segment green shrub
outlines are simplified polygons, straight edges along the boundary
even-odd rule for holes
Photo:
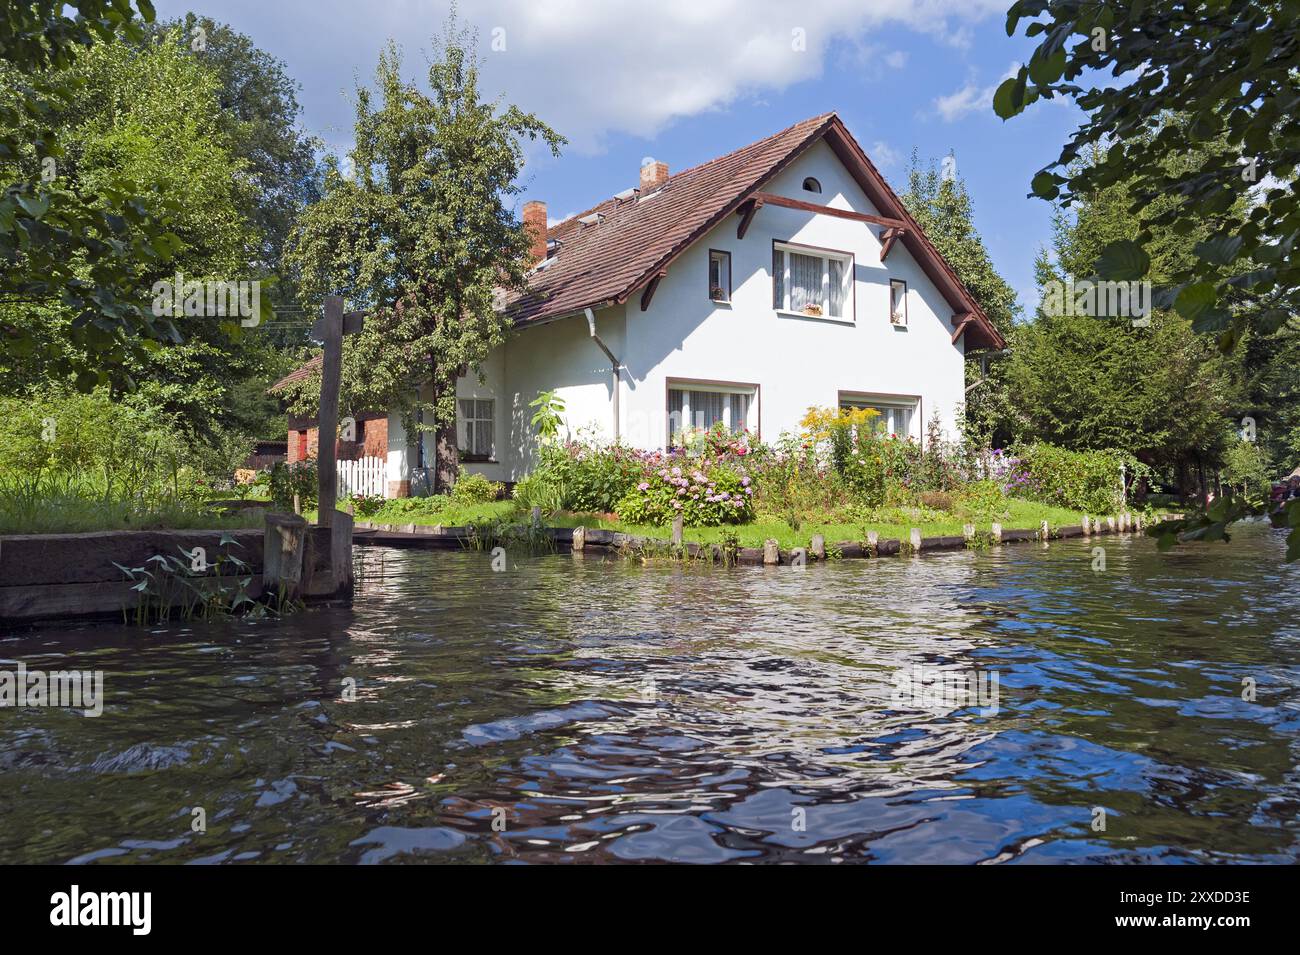
[[[1006,496],[1000,483],[994,480],[971,481],[959,488],[953,495],[955,510],[962,517],[976,524],[987,524],[1000,519],[1006,513]]]
[[[466,472],[462,466],[457,480],[453,486],[451,496],[452,500],[459,504],[473,504],[486,503],[497,500],[504,493],[504,485],[490,480],[481,474]]]
[[[1018,449],[1019,465],[1031,478],[1022,492],[1025,496],[1058,506],[1097,514],[1113,512],[1121,506],[1121,455],[1103,451],[1076,452],[1044,443],[1037,443]]]
[[[318,470],[315,458],[292,463],[278,462],[273,465],[269,473],[269,492],[273,508],[279,511],[287,512],[292,510],[297,494],[299,506],[305,510],[314,507],[317,502],[319,486]]]
[[[620,445],[602,446],[588,439],[564,444],[550,444],[542,446],[539,465],[530,476],[537,482],[545,482],[553,489],[550,493],[556,509],[608,512],[644,478],[646,465],[641,453]],[[535,492],[535,485],[525,489],[525,493]]]

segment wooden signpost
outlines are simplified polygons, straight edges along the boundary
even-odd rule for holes
[[[354,334],[363,330],[364,312],[343,313],[343,299],[339,296],[326,296],[324,306],[324,315],[313,324],[312,337],[323,341],[324,348],[318,424],[318,523],[324,526],[332,526],[336,510],[337,484],[336,444],[338,425],[338,407],[341,385],[342,339],[345,334]]]

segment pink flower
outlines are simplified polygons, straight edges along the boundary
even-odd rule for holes
[[[682,502],[674,500],[672,504],[675,509],[682,509]]]
[[[647,482],[643,482],[637,485],[638,490],[643,492],[648,490],[650,486]]]
[[[744,477],[741,481],[742,486],[747,487],[749,486],[751,482],[749,477]]]

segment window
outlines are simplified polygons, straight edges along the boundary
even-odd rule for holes
[[[908,398],[870,397],[843,398],[840,403],[841,407],[858,409],[867,408],[877,411],[878,416],[872,420],[876,429],[885,434],[896,435],[900,438],[906,438],[912,434],[911,428],[917,400]]]
[[[823,191],[821,185],[817,179],[812,177],[808,177],[803,180],[802,186],[803,190],[814,193],[820,194]]]
[[[494,457],[494,401],[490,399],[460,399],[460,449],[463,456],[468,459],[488,460]]]
[[[907,286],[905,280],[890,280],[890,320],[892,324],[900,326],[907,326],[908,322],[907,315]]]
[[[709,296],[713,301],[722,302],[730,302],[731,296],[731,259],[729,251],[709,250]]]
[[[851,309],[853,258],[849,255],[797,246],[776,244],[773,253],[773,306],[776,310],[852,321]]]
[[[720,424],[732,433],[739,433],[747,429],[753,430],[752,422],[756,409],[756,386],[742,385],[670,386],[668,392],[668,425],[670,445],[679,445],[683,430],[690,429],[706,430]]]

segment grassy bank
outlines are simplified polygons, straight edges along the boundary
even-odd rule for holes
[[[829,543],[864,540],[870,530],[878,533],[881,539],[906,539],[914,526],[926,537],[961,535],[964,521],[952,516],[935,517],[935,512],[916,512],[914,521],[906,509],[890,509],[879,514],[880,519],[862,523],[846,523],[806,521],[796,530],[783,520],[763,519],[746,524],[711,527],[687,527],[684,532],[686,540],[704,543],[721,543],[727,536],[734,536],[741,546],[761,546],[766,539],[776,539],[783,548],[807,545],[813,534],[822,534]],[[528,521],[528,512],[511,501],[466,505],[428,497],[426,508],[391,501],[373,515],[357,519],[373,523],[457,526],[492,521]],[[1004,528],[1037,528],[1044,519],[1053,528],[1080,523],[1081,515],[1077,512],[1019,499],[1009,500],[1000,520]],[[671,536],[671,526],[628,524],[601,514],[555,512],[544,517],[550,526],[584,526],[619,531],[635,535],[667,539]],[[988,522],[979,526],[987,530]]]

